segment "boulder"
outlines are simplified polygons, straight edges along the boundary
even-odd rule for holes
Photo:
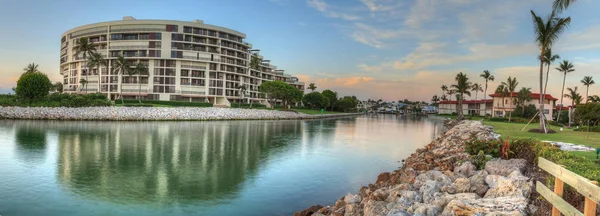
[[[486,177],[486,181],[490,187],[490,188],[485,195],[485,198],[510,197],[519,197],[528,198],[533,188],[533,182],[528,180],[530,178],[523,176],[519,171],[515,171],[508,176],[510,177],[506,177],[495,175],[489,175]]]
[[[349,193],[349,194],[344,197],[344,199],[343,199],[346,204],[356,204],[361,202],[362,201],[362,197],[359,195],[354,195]]]
[[[356,204],[347,204],[344,209],[344,216],[358,216],[362,215],[362,211],[361,213],[359,206]]]
[[[470,192],[471,188],[470,180],[466,178],[458,178],[453,182],[451,186],[450,185],[446,191],[451,194],[460,193],[465,193]]]
[[[442,208],[439,207],[435,205],[425,204],[427,205],[422,205],[413,211],[414,215],[425,216],[435,216],[439,215],[442,211]]]
[[[432,180],[428,180],[420,187],[419,191],[421,194],[424,203],[429,203],[434,200],[436,193],[440,192],[440,183],[439,183],[436,181]]]
[[[477,171],[474,175],[469,178],[471,187],[470,193],[471,192],[477,193],[480,196],[484,196],[487,191],[489,188],[486,182],[486,178],[488,175],[487,171],[483,170],[479,171]]]
[[[477,172],[477,168],[470,162],[468,161],[461,164],[461,165],[454,168],[454,172],[455,174],[459,174],[467,178],[471,177],[473,175]]]
[[[441,208],[442,209],[451,201],[456,199],[461,200],[465,200],[478,199],[482,198],[480,196],[474,193],[467,193],[449,194],[445,194],[434,197],[436,198],[430,203]]]
[[[452,200],[444,209],[442,215],[520,215],[524,216],[528,215],[527,208],[528,204],[528,200],[524,198],[520,197],[499,197],[497,198],[469,199],[464,200],[458,199]]]
[[[523,172],[525,169],[527,165],[527,161],[523,159],[514,159],[506,160],[498,159],[494,159],[492,160],[487,162],[485,166],[485,170],[491,175],[498,175],[505,176],[505,177],[512,173],[512,172],[517,171]]]
[[[364,216],[374,216],[385,215],[389,212],[387,208],[386,207],[387,203],[383,201],[376,201],[370,200],[372,201],[367,202],[364,207]]]
[[[432,180],[438,182],[440,187],[452,184],[452,180],[441,172],[436,170],[431,170],[417,176],[415,179],[413,186],[416,188],[421,188],[422,185],[427,181]]]
[[[402,210],[393,210],[388,213],[388,216],[412,216],[412,214],[406,211]]]
[[[312,206],[302,211],[294,213],[294,215],[292,216],[310,216],[319,211],[324,206],[317,205],[316,206]]]

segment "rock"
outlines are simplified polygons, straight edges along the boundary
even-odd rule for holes
[[[355,204],[347,204],[345,207],[345,209],[344,216],[358,216],[362,215],[359,206]]]
[[[392,212],[391,210],[389,214],[388,212],[388,216],[412,216],[412,214],[406,211],[402,210],[393,210]]]
[[[344,202],[347,204],[353,204],[360,203],[362,199],[363,198],[359,195],[353,195],[349,193],[349,194],[344,197]]]
[[[482,198],[480,196],[474,193],[459,193],[457,194],[445,194],[438,196],[435,197],[434,201],[431,202],[431,204],[439,207],[442,209],[451,201],[456,199],[461,200],[465,200],[478,199]]]
[[[317,205],[313,206],[312,206],[302,211],[294,213],[294,216],[310,216],[317,212],[318,211],[322,208],[323,208],[323,206]]]
[[[455,174],[459,174],[467,178],[472,177],[470,176],[474,175],[477,170],[477,168],[470,162],[468,161],[463,163],[459,166],[454,168],[454,172]]]
[[[403,196],[403,194],[402,196],[403,191],[410,191],[414,190],[414,189],[411,184],[401,184],[389,190],[389,193],[390,191],[388,198],[385,200],[388,202],[394,202],[396,201]],[[417,193],[416,191],[415,193]]]
[[[523,159],[516,159],[504,160],[498,159],[494,159],[492,160],[487,162],[485,166],[485,170],[491,175],[498,175],[505,176],[505,177],[512,173],[512,172],[517,171],[523,172],[525,169],[527,165],[527,161]]]
[[[460,193],[465,193],[470,192],[471,186],[469,179],[465,178],[457,178],[453,183],[447,190],[447,192],[451,194]]]
[[[374,216],[385,215],[388,213],[388,209],[386,207],[387,203],[382,201],[374,201],[370,200],[372,201],[367,202],[364,207],[364,216]]]
[[[401,170],[402,171],[392,173],[390,179],[390,183],[393,184],[401,184],[406,183],[413,184],[418,174],[413,168],[407,167]]]
[[[490,187],[490,188],[485,195],[485,198],[510,197],[519,197],[528,198],[532,190],[533,186],[533,182],[528,180],[530,178],[523,176],[519,171],[515,171],[508,176],[510,177],[506,177],[495,175],[489,175],[486,177],[486,181]]]
[[[430,203],[435,197],[436,193],[440,192],[440,183],[439,183],[436,181],[432,180],[428,180],[420,187],[419,192],[421,193],[423,200],[424,203]]]
[[[395,202],[401,205],[405,209],[409,207],[415,203],[424,201],[421,195],[421,194],[415,191],[401,191],[401,197]]]
[[[412,185],[416,188],[421,188],[421,187],[426,181],[431,180],[438,182],[440,187],[452,184],[452,180],[441,172],[436,170],[431,170],[419,175],[415,178],[414,185]]]
[[[528,200],[524,198],[520,197],[500,197],[498,198],[492,198],[474,199],[462,200],[456,199],[451,201],[444,209],[442,215],[524,215],[522,216],[528,215],[527,213]]]
[[[388,172],[384,172],[382,173],[377,177],[376,184],[380,185],[385,184],[387,184],[389,182],[390,178],[390,173]]]
[[[487,191],[489,188],[486,182],[486,178],[488,175],[487,171],[483,170],[479,171],[477,171],[474,175],[469,178],[471,184],[471,188],[470,192],[472,192],[476,193],[480,196],[484,196]]]
[[[443,210],[439,207],[434,205],[422,205],[414,211],[414,215],[431,216],[435,216],[439,215],[442,211]]]
[[[387,189],[385,188],[381,188],[376,190],[369,196],[370,198],[370,200],[379,201],[383,201],[387,199],[390,193],[391,192]]]

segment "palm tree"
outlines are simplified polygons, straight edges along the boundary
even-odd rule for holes
[[[534,25],[534,34],[536,43],[540,50],[539,61],[540,59],[540,71],[539,73],[540,77],[539,81],[540,85],[540,93],[544,92],[543,85],[543,67],[547,49],[551,49],[554,44],[565,30],[569,26],[571,21],[570,17],[564,18],[557,17],[554,10],[549,17],[545,20],[538,16],[532,9],[531,11],[532,18]],[[540,115],[540,130],[546,133],[545,123],[545,119],[544,115]],[[544,98],[540,97],[539,101],[540,105],[540,113],[543,113],[544,107]]]
[[[588,97],[587,102],[598,103],[600,103],[600,96],[596,95],[591,95],[593,96],[589,96],[589,99]]]
[[[501,84],[496,88],[495,93],[495,94],[499,94],[502,98],[502,104],[503,112],[505,112],[505,97],[508,96],[508,91],[507,87],[503,84]],[[503,116],[504,118],[504,115]]]
[[[237,88],[241,97],[242,97],[242,101],[243,100],[246,93],[247,92],[246,87],[245,85],[238,85]],[[241,104],[239,104],[239,107],[241,107]]]
[[[315,84],[316,83],[310,83],[308,87],[309,90],[310,88],[311,92],[315,92],[313,91],[317,88]]]
[[[96,47],[92,41],[91,43],[87,37],[81,37],[76,40],[75,45],[75,56],[77,56],[82,53],[83,60],[87,60],[86,55],[92,56],[96,51]],[[85,75],[86,75],[86,79],[88,79],[89,70],[90,66],[85,66],[89,69],[88,70]]]
[[[446,95],[442,95],[440,99],[443,101],[447,101],[448,99]]]
[[[85,88],[87,86],[88,81],[85,79],[83,78],[79,80],[80,85],[81,83],[82,88],[84,88],[86,89],[86,94],[87,92],[87,88]]]
[[[574,106],[577,104],[581,103],[582,98],[580,94],[577,92],[578,88],[579,87],[575,87],[573,88],[567,88],[568,94],[564,94],[563,96],[572,100],[572,106]],[[569,117],[569,127],[571,127],[571,114]],[[560,115],[560,112],[559,113]]]
[[[595,83],[592,76],[585,76],[581,81],[582,84],[587,87],[586,92],[586,100],[588,99],[589,93],[589,87],[594,84],[595,84]]]
[[[524,87],[518,92],[516,100],[518,105],[520,105],[522,109],[522,112],[521,112],[524,116],[525,106],[526,102],[531,101],[531,88],[526,88]]]
[[[558,11],[556,12],[561,12],[567,9],[573,3],[577,1],[575,0],[554,0],[553,6],[553,10]]]
[[[98,72],[99,73],[101,65],[102,66],[107,66],[107,62],[100,53],[93,52],[88,58],[87,61],[88,75],[89,73],[90,68],[96,68],[96,69]],[[87,85],[86,87],[86,93],[87,91]],[[86,76],[87,78],[87,73]]]
[[[127,74],[132,73],[137,75],[137,81],[139,86],[138,93],[138,99],[139,103],[143,103],[141,101],[141,83],[142,85],[141,79],[141,75],[147,75],[148,73],[148,67],[142,63],[140,62],[138,62],[133,69],[129,70],[133,72],[127,72],[129,73]],[[131,79],[131,74],[130,76],[130,81]]]
[[[515,92],[517,87],[519,83],[517,81],[516,77],[513,78],[509,76],[509,77],[507,80],[507,82],[502,82],[502,85],[504,85],[506,89],[507,92],[508,90],[508,95],[510,99],[511,105],[513,101],[512,98],[513,92]],[[512,106],[508,108],[511,110],[509,114],[509,122],[511,121],[512,113],[512,112],[514,108]]]
[[[434,105],[436,105],[440,100],[437,95],[434,95],[431,100]]]
[[[485,82],[484,95],[484,101],[488,100],[487,99],[487,96],[488,82],[493,82],[495,78],[488,70],[484,70],[480,75],[480,77],[484,78]],[[486,104],[487,106],[487,103]],[[486,108],[487,110],[487,107]]]
[[[449,89],[448,88],[446,85],[442,85],[441,88],[442,92],[442,96],[445,96]]]
[[[54,90],[60,93],[64,92],[63,91],[63,84],[60,82],[56,82],[53,86]]]
[[[544,63],[545,63],[547,68],[546,79],[544,87],[544,91],[542,93],[541,98],[545,98],[546,92],[547,92],[547,88],[549,77],[550,65],[555,61],[560,59],[560,56],[552,53],[552,49],[547,49],[544,58]]]
[[[555,69],[557,70],[562,73],[563,73],[563,83],[561,93],[561,106],[563,106],[563,98],[565,85],[566,77],[567,74],[575,71],[574,66],[572,63],[567,60],[565,60]],[[561,120],[560,119],[561,113],[559,112],[557,117],[557,121]]]
[[[38,70],[38,66],[40,65],[33,63],[29,63],[27,67],[23,69],[24,73],[30,73],[41,72]]]
[[[471,95],[470,91],[472,88],[472,84],[467,80],[469,80],[466,74],[465,74],[461,72],[455,77],[456,84],[452,84],[451,86],[452,90],[458,94],[459,95],[457,115],[457,119],[458,121],[463,120],[463,113],[462,104],[464,99],[464,95],[468,95],[469,96]]]
[[[122,94],[122,78],[123,74],[131,70],[130,63],[130,62],[121,55],[120,54],[114,62],[113,60],[114,65],[113,66],[113,70],[116,70],[118,73],[120,81],[119,92],[120,92],[119,96],[121,100],[122,104],[124,104],[124,102]]]
[[[475,97],[476,102],[478,99],[478,92],[483,92],[482,86],[480,84],[476,83],[472,85],[472,91],[475,91],[476,96]],[[479,109],[476,107],[477,110],[477,113],[479,113]],[[476,103],[476,106],[477,106],[480,104],[478,103]]]

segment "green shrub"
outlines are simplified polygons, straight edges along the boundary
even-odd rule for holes
[[[25,73],[21,76],[17,82],[17,86],[15,90],[16,95],[24,99],[37,99],[42,98],[47,96],[52,87],[52,84],[46,75],[40,72],[28,72],[30,73]]]
[[[498,122],[503,122],[507,121],[507,119],[502,117],[493,117],[488,120]]]
[[[170,101],[150,100],[142,100],[142,103],[146,104],[159,105],[177,107],[212,107],[211,103],[196,102],[176,101]],[[124,100],[125,105],[126,104],[139,104],[139,100]],[[115,100],[115,104],[122,104],[121,100]]]
[[[574,131],[589,132],[587,131],[592,132],[600,132],[600,126],[589,126],[591,127],[585,126],[581,126],[578,128],[574,129]],[[588,129],[589,127],[589,131]]]
[[[127,107],[153,107],[153,105],[151,104],[144,104],[136,103],[132,103],[130,104],[126,104],[122,106]]]
[[[28,99],[21,99],[13,95],[0,95],[0,106],[8,106],[31,107],[87,107],[106,106],[110,106],[111,104],[107,97],[101,94],[75,95],[56,93],[54,93],[47,96],[40,98],[32,100]]]
[[[490,155],[496,158],[496,157],[500,157],[500,151],[499,153],[500,148],[503,144],[502,141],[498,140],[486,141],[488,140],[480,140],[474,139],[466,143],[465,151],[470,154],[472,155],[476,155],[480,152],[482,152],[486,155]]]
[[[261,104],[257,103],[253,103],[251,107],[250,104],[246,103],[241,104],[239,103],[232,103],[231,106],[231,108],[266,108],[266,105]]]
[[[511,120],[511,122],[520,123],[527,123],[531,121],[531,123],[536,123],[540,120],[538,118],[534,118],[533,120],[530,118],[513,117]]]

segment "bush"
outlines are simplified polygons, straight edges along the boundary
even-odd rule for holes
[[[530,118],[525,118],[517,117],[513,117],[511,120],[511,122],[520,123],[527,123],[532,119]],[[531,123],[536,123],[540,121],[538,120],[540,119],[536,118],[532,120]]]
[[[212,103],[195,102],[175,101],[170,101],[150,100],[142,100],[143,103],[147,104],[160,105],[178,107],[212,107]],[[125,105],[126,104],[139,104],[139,100],[124,100]],[[116,99],[115,104],[122,104],[121,100],[117,100]]]
[[[153,105],[151,104],[142,104],[138,103],[136,104],[133,103],[129,104],[122,105],[125,107],[153,107]]]
[[[480,152],[482,152],[486,155],[490,155],[493,157],[500,157],[500,148],[503,144],[503,142],[499,140],[491,140],[493,141],[481,140],[474,139],[466,143],[465,151],[470,154],[472,155],[476,155]]]
[[[589,132],[587,131],[592,132],[600,132],[600,126],[589,126],[591,127],[585,126],[581,126],[581,127],[574,129],[574,131]]]
[[[508,121],[506,120],[508,119],[501,117],[493,117],[489,119],[489,121],[502,122]]]
[[[266,108],[266,105],[261,104],[257,103],[253,103],[251,107],[250,106],[250,104],[246,103],[241,104],[239,103],[232,103],[231,106],[231,108],[262,108]]]
[[[7,106],[30,107],[91,107],[110,106],[111,102],[107,98],[107,97],[101,94],[72,95],[68,94],[57,93],[53,93],[45,97],[36,99],[35,100],[21,99],[13,95],[0,95],[0,106]]]
[[[531,104],[525,106],[525,111],[523,112],[521,105],[518,105],[515,109],[512,114],[512,117],[518,117],[531,119],[538,111],[535,105]]]
[[[15,90],[16,95],[24,99],[37,99],[42,98],[47,96],[52,87],[52,84],[46,75],[40,72],[31,72],[29,73],[25,73],[21,76],[17,82],[17,86]]]

